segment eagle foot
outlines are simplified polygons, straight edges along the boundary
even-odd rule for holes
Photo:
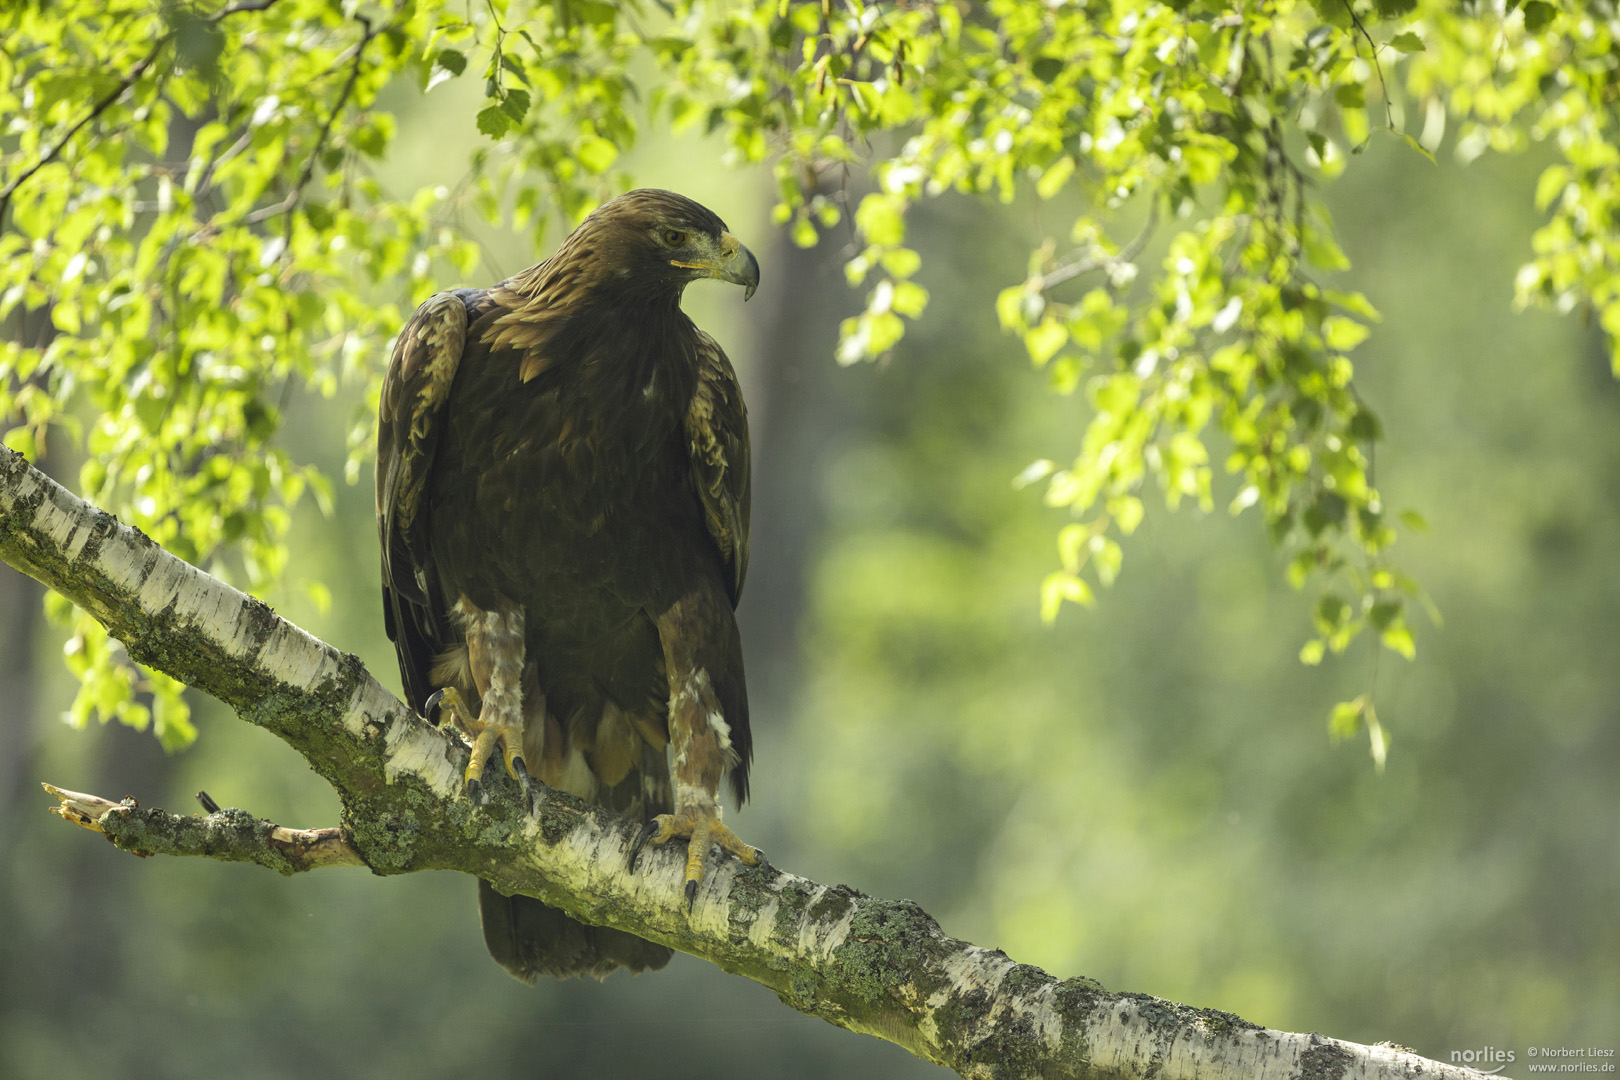
[[[436,711],[468,739],[471,745],[470,759],[464,777],[468,796],[475,805],[485,805],[489,798],[483,780],[488,761],[498,748],[507,771],[523,788],[526,802],[531,812],[536,812],[543,801],[540,786],[528,772],[521,751],[523,733],[521,729],[505,727],[472,715],[459,691],[453,687],[446,687],[435,692],[427,701],[427,711],[430,715]]]
[[[470,741],[475,735],[466,719],[471,715],[460,692],[454,687],[443,687],[432,693],[425,702],[422,717],[435,726],[440,726],[447,721]]]
[[[662,845],[678,837],[689,839],[684,891],[689,913],[695,902],[696,891],[704,876],[707,857],[711,847],[717,846],[751,866],[769,866],[764,852],[741,841],[732,830],[721,822],[716,809],[687,807],[674,814],[658,815],[644,824],[631,847],[628,864],[632,870],[642,848],[649,842]]]

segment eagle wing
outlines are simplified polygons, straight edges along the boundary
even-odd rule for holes
[[[444,410],[466,343],[468,312],[460,291],[434,295],[417,310],[397,340],[383,384],[379,415],[376,497],[381,546],[385,627],[398,652],[407,701],[420,712],[433,688],[427,684],[437,656],[450,637],[446,605],[428,549],[428,504],[431,471],[444,422]]]
[[[727,588],[733,608],[738,603],[746,573],[749,545],[750,497],[750,463],[746,409],[734,368],[717,342],[707,334],[698,330],[698,380],[684,423],[694,483],[703,509],[706,527],[722,558],[727,574]]]

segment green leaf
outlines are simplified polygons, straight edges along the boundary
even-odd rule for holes
[[[1358,292],[1343,292],[1328,290],[1323,292],[1323,298],[1328,302],[1351,314],[1356,315],[1370,322],[1381,322],[1382,316],[1364,295]]]
[[[1194,184],[1202,186],[1216,182],[1220,177],[1222,168],[1227,158],[1222,152],[1208,145],[1188,145],[1183,148],[1183,163],[1189,180]],[[1229,150],[1230,144],[1222,142],[1219,146]]]
[[[1405,133],[1399,133],[1401,138],[1408,146],[1426,159],[1432,164],[1437,163],[1435,156],[1432,151],[1425,147],[1412,135]]]
[[[1409,629],[1402,623],[1382,632],[1381,639],[1384,646],[1399,654],[1408,660],[1413,660],[1415,656],[1415,644]]]
[[[1004,331],[1016,331],[1024,329],[1027,325],[1024,313],[1025,301],[1028,294],[1024,285],[1006,287],[998,293],[995,305],[999,324]]]
[[[1075,171],[1075,162],[1072,157],[1064,156],[1045,170],[1036,186],[1037,193],[1041,199],[1050,199],[1059,193]]]
[[[1538,180],[1535,195],[1535,205],[1544,211],[1556,198],[1561,197],[1569,185],[1571,173],[1567,166],[1555,163],[1544,170]]]
[[[807,217],[796,217],[790,229],[790,237],[796,246],[807,249],[816,246],[819,239],[819,235],[813,222]]]
[[[1053,83],[1067,66],[1061,58],[1047,56],[1036,58],[1031,64],[1031,72],[1039,80],[1046,83]]]
[[[1349,268],[1351,263],[1329,231],[1308,225],[1304,228],[1301,239],[1306,258],[1315,266],[1322,270],[1335,271]]]
[[[1099,582],[1106,587],[1111,586],[1117,578],[1123,561],[1123,552],[1121,546],[1116,542],[1103,537],[1100,543],[1093,542],[1091,562]]]
[[[581,165],[594,173],[606,173],[619,158],[619,148],[600,136],[591,136],[582,141],[576,153]]]
[[[856,226],[869,243],[882,247],[896,246],[904,240],[905,229],[901,201],[896,197],[881,193],[870,193],[863,198],[856,212]]]
[[[1366,326],[1353,320],[1337,316],[1330,316],[1323,321],[1322,332],[1324,340],[1330,348],[1343,352],[1349,352],[1367,338],[1369,332]]]
[[[526,85],[530,84],[527,72],[521,61],[512,52],[502,50],[501,55],[501,61],[502,67],[513,75]]]
[[[1048,624],[1054,622],[1065,600],[1090,607],[1095,605],[1094,593],[1086,582],[1074,575],[1061,571],[1056,571],[1047,575],[1041,585],[1041,619]]]
[[[895,248],[883,253],[880,258],[881,265],[892,278],[910,278],[921,266],[921,256],[914,250],[907,248]]]
[[[1359,441],[1367,443],[1381,441],[1383,437],[1383,426],[1376,414],[1367,405],[1360,405],[1352,416],[1348,428],[1350,435]]]
[[[1363,717],[1368,727],[1370,753],[1374,760],[1376,772],[1383,773],[1386,763],[1389,741],[1387,733],[1378,720],[1375,708],[1369,699]]]
[[[1330,715],[1330,733],[1336,740],[1354,736],[1360,727],[1365,704],[1365,698],[1359,697],[1351,701],[1338,703],[1333,708]]]
[[[1424,43],[1415,33],[1408,31],[1397,35],[1389,42],[1389,46],[1402,53],[1417,53],[1425,51]]]
[[[870,326],[868,350],[871,355],[880,356],[896,346],[904,335],[904,324],[898,316],[887,312],[880,312],[867,317]]]
[[[1057,543],[1060,561],[1066,573],[1073,575],[1078,574],[1082,564],[1083,549],[1093,534],[1088,526],[1073,522],[1060,530]]]
[[[1066,327],[1052,316],[1048,314],[1038,326],[1026,332],[1024,336],[1024,341],[1032,361],[1036,366],[1043,366],[1067,343],[1069,336]]]
[[[1015,490],[1021,490],[1029,485],[1049,476],[1056,470],[1056,464],[1048,459],[1038,459],[1030,464],[1013,479],[1013,486]]]
[[[1537,33],[1546,27],[1557,16],[1557,10],[1553,5],[1542,0],[1531,0],[1522,7],[1525,29],[1531,33]]]
[[[1335,91],[1334,96],[1335,100],[1342,108],[1365,108],[1364,86],[1359,83],[1347,83],[1339,86]]]
[[[863,81],[854,81],[847,84],[852,96],[862,112],[870,116],[875,114],[879,111],[881,104],[881,95],[879,91],[873,84]]]
[[[493,138],[499,138],[505,135],[512,125],[512,119],[500,104],[485,107],[477,114],[476,121],[478,131]]]
[[[521,124],[527,113],[531,102],[530,94],[526,91],[518,89],[509,90],[501,104],[501,110],[516,124]]]
[[[1319,537],[1326,529],[1343,527],[1346,517],[1347,505],[1344,498],[1330,491],[1322,491],[1306,507],[1301,517],[1302,523],[1312,537]]]
[[[1368,618],[1373,626],[1381,630],[1386,630],[1393,626],[1400,617],[1403,605],[1398,599],[1394,601],[1381,601],[1374,604],[1369,611]]]
[[[184,685],[164,674],[142,667],[141,672],[152,693],[151,717],[156,735],[165,749],[172,752],[186,747],[195,741],[197,733],[191,718],[189,705],[183,695]]]
[[[1107,501],[1106,508],[1122,534],[1127,536],[1132,535],[1143,519],[1145,511],[1144,505],[1140,499],[1130,495],[1113,497]]]
[[[1330,593],[1322,596],[1316,605],[1315,618],[1316,624],[1323,634],[1329,634],[1340,628],[1348,617],[1350,610],[1350,605],[1340,597]]]
[[[903,316],[915,319],[922,315],[927,304],[929,295],[927,290],[914,282],[902,280],[894,283],[891,305],[892,310]]]

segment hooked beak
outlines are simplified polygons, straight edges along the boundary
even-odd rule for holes
[[[675,260],[674,265],[697,271],[701,276],[714,278],[745,286],[745,301],[753,296],[759,282],[759,268],[755,256],[734,236],[728,232],[722,232],[719,238],[718,251],[714,258],[688,262]]]

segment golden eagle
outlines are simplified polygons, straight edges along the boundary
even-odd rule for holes
[[[479,802],[486,762],[498,749],[507,769],[535,799],[531,778],[646,822],[640,841],[688,837],[687,898],[690,904],[712,844],[754,864],[763,857],[722,824],[717,789],[727,773],[737,802],[746,800],[751,747],[741,646],[733,612],[746,574],[749,530],[749,450],[745,407],[725,352],[679,308],[685,285],[708,276],[756,289],[758,262],[713,212],[667,190],[636,190],[610,200],[584,220],[553,257],[494,286],[441,292],[421,305],[397,340],[382,391],[376,485],[386,628],[396,646],[406,698],[423,715],[436,703],[473,739],[467,793]],[[480,911],[491,955],[519,979],[663,967],[670,950],[617,931],[585,926],[528,897],[505,897],[480,881]]]

